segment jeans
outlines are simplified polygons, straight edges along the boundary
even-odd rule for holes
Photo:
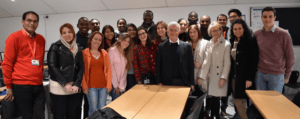
[[[12,85],[12,89],[14,96],[14,100],[16,104],[17,109],[20,110],[22,118],[23,119],[44,119],[45,117],[45,102],[46,96],[45,91],[43,85],[20,85],[14,84]]]
[[[106,88],[89,88],[89,92],[87,96],[89,104],[89,116],[94,112],[97,110],[98,110],[105,106],[106,104],[107,93]]]
[[[110,93],[110,94],[112,98],[112,102],[113,101],[121,95],[118,95],[113,86],[112,85],[112,89]]]
[[[53,103],[53,107],[52,110],[54,117],[54,119],[81,119],[81,110],[79,110],[81,106],[82,102],[82,94],[78,93],[73,94],[69,95],[57,95],[50,93],[50,96]]]
[[[255,82],[257,90],[275,90],[281,93],[282,93],[283,88],[284,84],[284,74],[270,74],[262,73],[261,71],[257,71],[256,75],[256,79]]]

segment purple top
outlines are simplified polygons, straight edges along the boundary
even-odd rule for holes
[[[273,74],[284,74],[284,79],[288,79],[291,73],[292,67],[294,63],[294,58],[295,60],[293,46],[291,37],[287,31],[274,25],[271,30],[272,31],[266,31],[263,29],[261,29],[255,32],[254,35],[257,39],[259,50],[259,57],[258,70],[264,73]]]

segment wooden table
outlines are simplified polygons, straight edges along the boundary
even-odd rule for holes
[[[190,90],[190,88],[188,87],[184,87],[166,86],[162,86],[152,99],[146,104],[143,108],[134,118],[135,119],[180,119],[181,116],[185,106]]]
[[[190,88],[188,87],[163,86],[154,85],[136,85],[128,91],[112,102],[105,107],[109,107],[113,109],[121,115],[127,118],[128,119],[149,119],[153,118],[158,119],[156,118],[171,119],[178,119],[180,118],[184,108],[187,99],[189,94]]]
[[[269,119],[300,119],[300,108],[297,106],[283,95],[277,91],[264,91],[250,90],[246,90],[246,93],[252,101],[256,107],[263,116],[264,118]]]

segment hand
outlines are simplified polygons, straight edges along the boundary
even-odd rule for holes
[[[161,83],[157,84],[160,86],[163,86],[163,84]]]
[[[248,81],[247,79],[246,84],[246,89],[252,86],[252,81]]]
[[[68,82],[65,86],[65,88],[66,88],[68,92],[72,92],[72,87]]]
[[[110,93],[112,89],[110,88],[108,89],[107,87],[107,93]]]
[[[77,93],[79,88],[76,86],[72,86],[72,92]]]
[[[4,100],[9,101],[13,101],[14,99],[14,98],[13,94],[12,89],[6,89],[7,91],[7,93],[4,99]]]
[[[117,87],[116,89],[115,87],[115,91],[119,96],[121,94],[120,91],[119,87]]]
[[[199,86],[202,85],[202,78],[198,77],[196,81]]]
[[[85,95],[86,93],[86,96],[89,92],[89,89],[88,88],[84,90],[83,91]]]
[[[195,68],[199,69],[201,66],[201,64],[197,62],[194,62],[194,64]]]
[[[224,84],[226,80],[223,78],[221,80],[220,78],[219,87],[220,89]]]
[[[285,79],[285,83],[286,85],[289,81],[289,79]]]
[[[193,91],[194,91],[195,88],[194,85],[191,85],[192,92]]]

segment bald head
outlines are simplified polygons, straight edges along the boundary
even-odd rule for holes
[[[201,30],[202,29],[207,29],[209,25],[211,22],[211,18],[209,16],[205,15],[203,15],[200,19]]]

